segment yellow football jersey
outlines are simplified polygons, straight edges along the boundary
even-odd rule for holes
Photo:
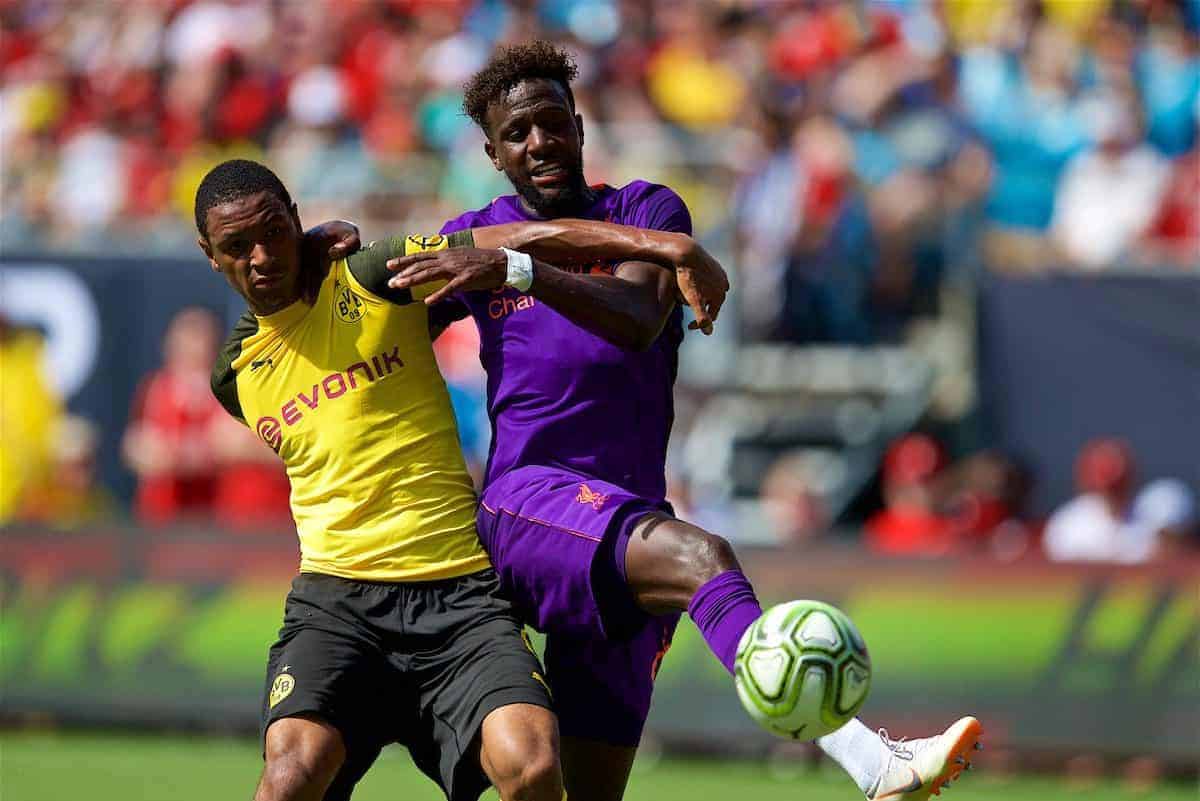
[[[301,301],[265,318],[248,313],[240,320],[213,370],[213,390],[229,412],[244,422],[283,458],[291,483],[291,505],[301,543],[301,571],[378,581],[423,581],[464,575],[490,566],[475,529],[476,496],[462,456],[449,395],[435,361],[428,330],[427,307],[419,301],[433,289],[429,285],[399,292],[386,287],[386,261],[394,256],[443,249],[458,242],[439,236],[399,238],[375,243],[330,268],[313,306]]]

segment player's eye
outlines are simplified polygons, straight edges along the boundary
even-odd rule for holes
[[[245,240],[234,240],[223,245],[223,250],[230,255],[236,257],[244,255],[248,249],[248,242]]]
[[[272,226],[267,230],[266,235],[267,239],[273,240],[279,237],[282,233],[282,228],[279,226]]]

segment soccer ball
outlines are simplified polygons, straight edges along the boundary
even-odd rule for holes
[[[870,659],[863,639],[850,619],[835,607],[817,601],[797,600],[773,606],[753,623],[741,638],[735,658],[735,686],[743,706],[753,719],[770,732],[793,740],[810,740],[835,731],[856,715],[868,695],[871,680]]]

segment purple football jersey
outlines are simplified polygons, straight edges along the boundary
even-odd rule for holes
[[[681,310],[676,308],[656,342],[645,353],[625,350],[578,326],[535,297],[507,288],[458,294],[448,307],[433,310],[435,318],[454,319],[470,314],[478,326],[481,343],[480,359],[487,374],[488,410],[493,432],[485,480],[486,487],[513,468],[534,465],[557,467],[610,482],[649,499],[664,499],[666,450],[674,415],[673,390],[683,332]],[[623,187],[598,186],[596,202],[581,217],[644,228],[691,234],[690,214],[681,199],[666,186],[635,181]],[[442,234],[475,227],[537,219],[524,211],[515,195],[499,197],[486,207],[459,216],[442,227]],[[577,272],[612,274],[619,261],[580,267]]]

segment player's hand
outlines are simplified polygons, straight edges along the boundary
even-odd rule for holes
[[[432,305],[456,292],[499,288],[504,286],[507,276],[507,257],[500,249],[454,248],[440,251],[430,251],[392,259],[387,264],[388,269],[398,274],[388,281],[390,288],[403,289],[435,281],[448,282],[424,299],[425,305]]]
[[[305,231],[303,240],[304,246],[314,258],[331,263],[347,257],[360,249],[362,244],[358,227],[353,223],[342,220],[334,220],[317,225]]]
[[[694,239],[687,238],[687,242],[676,264],[676,282],[683,301],[692,308],[696,319],[688,325],[690,330],[700,330],[707,335],[711,335],[713,328],[730,287],[728,277],[719,263]]]

